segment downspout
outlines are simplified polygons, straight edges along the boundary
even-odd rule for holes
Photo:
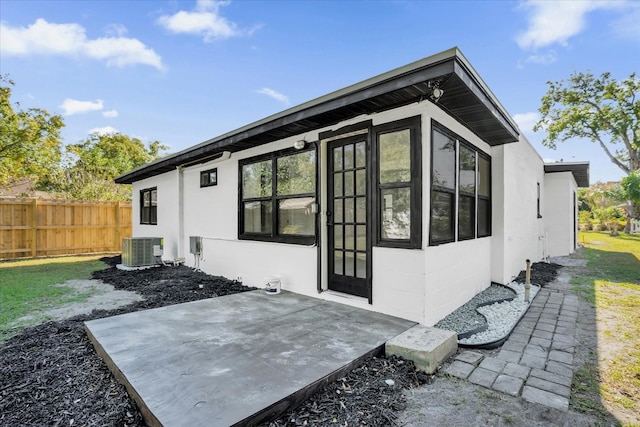
[[[177,166],[178,176],[178,222],[179,220],[178,227],[179,227],[178,234],[178,258],[185,258],[184,253],[184,242],[185,238],[184,221],[184,166],[180,165],[181,166]]]

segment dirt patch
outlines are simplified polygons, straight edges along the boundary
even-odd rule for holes
[[[544,286],[552,282],[556,279],[558,272],[562,265],[554,263],[539,262],[531,264],[531,269],[530,280],[532,284],[537,284],[541,286]],[[525,283],[526,277],[526,273],[523,269],[514,280],[519,283]]]

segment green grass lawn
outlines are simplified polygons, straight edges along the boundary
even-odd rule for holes
[[[577,293],[595,306],[598,331],[598,350],[602,355],[608,349],[613,349],[605,360],[596,365],[585,367],[577,373],[574,382],[587,387],[598,387],[605,408],[614,414],[621,413],[626,425],[635,425],[633,418],[640,421],[640,236],[623,234],[615,237],[606,232],[581,232],[579,238],[587,264],[586,270],[572,278],[572,286]],[[598,406],[598,402],[589,402],[587,398],[577,406],[588,411],[600,411],[604,408]]]
[[[102,256],[83,256],[81,257],[69,257],[36,259],[0,262],[0,341],[17,332],[14,326],[28,326],[42,320],[37,318],[20,325],[15,325],[16,320],[28,314],[51,308],[74,300],[86,299],[88,295],[75,296],[72,300],[69,296],[73,290],[68,287],[52,286],[71,279],[89,279],[92,272],[107,267],[104,263],[98,259]]]

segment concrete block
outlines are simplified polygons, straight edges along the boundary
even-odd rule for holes
[[[565,376],[563,377],[572,378],[573,376],[573,369],[571,365],[569,365],[555,361],[550,361],[547,363],[546,370],[555,374]]]
[[[495,381],[492,387],[494,390],[502,392],[508,394],[512,396],[518,396],[522,387],[523,383],[522,379],[503,374],[498,376]]]
[[[559,395],[532,387],[525,385],[523,389],[522,396],[525,400],[536,403],[566,411],[568,410],[569,403],[569,399]]]
[[[570,365],[573,363],[573,355],[571,352],[567,352],[556,350],[551,350],[549,354],[549,360],[551,360],[563,363]]]
[[[507,363],[506,361],[497,359],[492,357],[487,357],[478,365],[482,368],[490,370],[496,372],[500,373]]]
[[[444,371],[448,374],[459,378],[466,379],[472,373],[476,366],[460,361],[456,360]]]
[[[511,362],[515,363],[519,362],[520,359],[523,353],[519,352],[510,350],[501,349],[499,353],[497,357],[497,358],[506,362]]]
[[[547,381],[554,382],[565,386],[570,388],[572,381],[572,379],[564,376],[555,374],[550,372],[539,369],[532,369],[530,375],[530,376],[539,378],[543,379]]]
[[[547,360],[543,357],[539,357],[534,355],[528,354],[524,354],[520,360],[520,364],[528,367],[533,368],[544,369]]]
[[[440,365],[457,351],[457,336],[456,332],[433,328],[426,327],[422,325],[416,325],[385,343],[385,353],[388,355],[397,355],[413,361],[419,370],[423,370],[430,374],[435,372]]]
[[[543,390],[568,398],[570,397],[571,392],[570,388],[559,384],[554,382],[548,381],[532,376],[527,379],[526,385],[529,386],[534,387],[538,389]]]
[[[475,366],[484,358],[483,354],[472,351],[463,351],[463,352],[457,355],[455,359],[463,362],[471,364]]]
[[[477,367],[471,374],[468,378],[468,382],[469,381],[473,383],[490,389],[493,383],[499,374],[497,372],[491,371],[483,368]]]
[[[527,379],[531,371],[531,368],[514,363],[508,363],[503,370],[503,374],[522,379],[523,380]]]

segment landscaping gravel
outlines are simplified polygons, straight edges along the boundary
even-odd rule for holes
[[[507,286],[516,292],[516,297],[511,300],[499,302],[478,307],[477,310],[486,320],[487,324],[487,330],[475,334],[469,337],[460,339],[459,343],[468,345],[472,344],[479,345],[494,342],[506,337],[511,331],[527,308],[529,307],[530,303],[525,301],[525,285],[513,282]],[[541,287],[532,285],[530,291],[530,300],[531,302]]]
[[[496,284],[492,284],[490,287],[481,292],[459,308],[438,322],[435,327],[442,329],[454,331],[459,335],[471,332],[472,331],[487,326],[487,321],[476,309],[482,304],[514,298],[516,294],[511,288]]]

